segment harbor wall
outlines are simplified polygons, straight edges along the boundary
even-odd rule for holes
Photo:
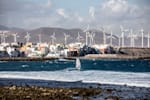
[[[116,48],[114,49],[118,52],[115,54],[87,54],[89,55],[79,57],[79,58],[81,59],[150,59],[150,48],[131,48],[127,47],[125,48]],[[55,57],[57,58],[49,57],[2,57],[4,58],[0,58],[0,61],[41,61],[50,60],[61,59],[76,60],[74,59],[78,58],[78,57],[61,57],[59,58]]]
[[[134,56],[150,56],[150,48],[133,48],[129,47],[125,47],[123,48],[119,48],[119,52],[120,52],[127,55]]]
[[[122,48],[114,48],[116,52],[116,54],[89,54],[84,57],[87,59],[150,59],[150,48],[137,48],[126,47]]]

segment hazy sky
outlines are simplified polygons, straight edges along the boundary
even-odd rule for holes
[[[22,28],[31,29],[37,28],[42,26],[45,27],[52,27],[73,28],[84,28],[89,24],[91,29],[92,28],[98,28],[102,26],[108,31],[112,29],[115,33],[119,30],[119,26],[122,25],[126,28],[132,28],[135,30],[139,30],[142,26],[147,32],[149,28],[150,30],[150,0],[0,0],[0,24],[5,25],[12,27],[18,27]]]

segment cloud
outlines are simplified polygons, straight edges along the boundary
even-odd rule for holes
[[[57,14],[65,18],[69,18],[69,15],[66,14],[65,9],[61,8],[60,8],[56,10]]]
[[[141,9],[143,8],[141,8],[137,5],[129,3],[129,1],[125,0],[108,0],[106,1],[103,3],[102,3],[100,8],[101,10],[99,12],[99,16],[103,15],[104,16],[100,18],[107,20],[106,19],[106,17],[109,21],[112,20],[114,22],[120,21],[119,22],[126,20],[135,20],[133,19],[143,17],[143,11]]]
[[[47,3],[47,7],[51,7],[52,3],[51,0],[48,0]]]
[[[55,27],[58,20],[58,18],[51,16],[41,16],[37,17],[29,17],[23,20],[22,22],[24,25],[26,27],[31,29],[39,27],[44,27],[51,26]]]
[[[103,2],[101,2],[99,6],[95,6],[95,11],[93,12],[97,12],[94,14],[95,18],[96,19],[92,20],[90,18],[84,19],[88,21],[90,25],[99,26],[104,26],[106,28],[113,30],[115,30],[116,33],[118,33],[120,32],[119,27],[121,25],[126,26],[124,27],[136,29],[143,27],[148,30],[147,24],[148,26],[150,23],[149,16],[150,18],[150,7],[145,5],[140,5],[136,3],[132,3],[128,0],[106,0]],[[90,16],[92,14],[91,12]]]
[[[80,22],[83,22],[84,20],[83,16],[82,18],[78,13],[76,13],[74,14],[75,18],[76,19]]]
[[[29,28],[34,28],[42,26],[51,26],[67,28],[80,28],[84,25],[90,24],[90,28],[98,28],[95,26],[103,26],[113,30],[114,29],[116,30],[120,25],[121,24],[127,27],[135,27],[139,26],[139,27],[143,26],[148,27],[150,23],[149,16],[150,18],[150,8],[148,4],[142,3],[142,5],[137,3],[133,0],[134,2],[130,3],[132,2],[128,0],[107,0],[97,1],[99,0],[92,1],[95,3],[90,3],[86,5],[82,5],[82,6],[81,10],[77,10],[80,8],[76,8],[76,6],[70,8],[62,3],[65,1],[61,1],[55,0],[57,1],[49,0],[0,0],[0,24],[9,25],[7,26],[12,26],[16,25],[16,27]],[[73,1],[81,6],[80,1],[76,0],[78,1]],[[144,2],[145,0],[141,1],[139,2]]]
[[[20,8],[21,6],[20,7],[20,2],[18,1],[17,3],[17,0],[0,0],[0,14],[4,13],[3,14],[10,12],[12,12]]]
[[[127,12],[129,7],[128,8],[128,4],[126,0],[108,0],[107,2],[103,3],[102,7],[103,9],[107,9],[107,10],[112,12],[115,13],[123,13]]]
[[[101,9],[101,13],[106,17],[110,17],[117,18],[121,17],[126,16],[131,8],[127,1],[128,0],[109,0],[105,1],[105,2],[101,4],[101,8],[99,9]]]
[[[102,13],[105,17],[115,20],[115,19],[118,20],[127,20],[125,19],[130,20],[134,20],[134,18],[140,18],[146,16],[144,15],[144,11],[148,11],[145,9],[144,9],[138,5],[136,4],[132,4],[128,2],[130,1],[126,0],[109,0],[103,3],[102,4],[100,10],[101,8],[101,12],[99,13]]]
[[[43,12],[48,10],[52,7],[52,3],[51,0],[45,0],[41,1],[35,0],[0,0],[0,14],[7,14],[8,17],[9,14],[13,15],[11,14],[17,13],[17,15],[21,15],[19,14],[24,15],[22,14],[26,15],[25,14],[31,15],[29,14],[35,14],[35,12],[39,12],[43,11]]]
[[[95,18],[95,7],[91,6],[89,9],[89,15],[93,18]]]

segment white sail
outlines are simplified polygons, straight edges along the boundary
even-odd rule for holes
[[[81,68],[81,63],[79,58],[76,58],[76,69],[80,70]]]

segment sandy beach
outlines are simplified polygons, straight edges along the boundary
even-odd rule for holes
[[[82,81],[68,82],[59,81],[47,80],[43,80],[23,79],[12,79],[2,78],[4,79],[0,79],[0,99],[3,100],[16,100],[14,99],[21,100],[149,100],[150,96],[150,88],[148,87],[141,87],[122,85],[102,84],[98,83],[83,83]]]

